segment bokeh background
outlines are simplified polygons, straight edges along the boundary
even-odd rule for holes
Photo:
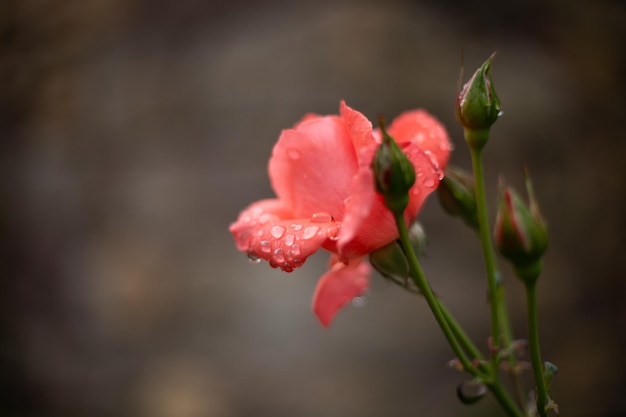
[[[545,358],[562,368],[551,389],[565,416],[623,415],[626,410],[626,282],[623,250],[625,241],[624,130],[626,7],[622,1],[529,0],[466,2],[462,1],[80,0],[4,0],[0,2],[1,276],[0,299],[0,415],[13,416],[261,417],[266,416],[403,416],[500,415],[492,398],[468,408],[456,401],[454,389],[466,377],[444,366],[453,357],[424,302],[375,277],[364,307],[345,309],[330,329],[322,329],[308,307],[316,281],[326,268],[327,255],[319,253],[291,275],[249,262],[236,250],[227,227],[252,200],[273,196],[265,170],[277,135],[307,112],[336,113],[341,98],[373,119],[381,112],[390,118],[409,108],[426,107],[446,125],[456,146],[452,163],[469,169],[469,157],[452,109],[463,51],[466,75],[497,49],[493,77],[504,108],[485,155],[491,202],[500,176],[521,187],[521,166],[528,165],[553,236],[540,286],[541,334]],[[431,241],[423,264],[435,288],[483,348],[488,330],[482,262],[474,236],[457,220],[445,216],[431,198],[420,216]],[[524,336],[522,288],[503,265],[516,333]]]

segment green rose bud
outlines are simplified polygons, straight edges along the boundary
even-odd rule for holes
[[[383,121],[381,119],[380,126],[383,138],[381,144],[377,150],[372,163],[372,168],[374,172],[376,189],[382,195],[385,205],[390,211],[396,215],[402,215],[409,202],[409,191],[415,181],[415,171],[412,163],[399,147],[393,138],[386,131]]]
[[[488,59],[473,75],[457,95],[455,110],[455,114],[458,121],[465,128],[465,137],[470,147],[479,149],[483,147],[487,141],[488,135],[484,133],[492,126],[501,114],[500,102],[492,82],[491,67],[495,54],[494,52]]]
[[[396,240],[389,244],[370,253],[369,256],[370,263],[381,275],[406,289],[417,290],[409,279],[409,264],[399,242]],[[416,222],[408,229],[411,245],[415,253],[418,257],[423,254],[427,239],[424,231],[420,223]]]
[[[541,270],[541,258],[548,245],[548,234],[546,225],[539,211],[529,178],[526,176],[526,185],[529,198],[529,204],[525,203],[519,195],[510,187],[502,187],[500,194],[500,199],[494,232],[494,241],[499,252],[513,264],[517,275],[527,283],[532,282],[537,278]]]
[[[437,189],[437,194],[441,205],[448,214],[455,217],[460,217],[464,222],[475,230],[478,230],[477,208],[475,194],[475,185],[472,176],[465,172],[457,168],[447,167],[445,173],[444,177]]]

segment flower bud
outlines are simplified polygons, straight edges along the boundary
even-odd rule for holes
[[[372,168],[374,172],[376,188],[378,192],[382,195],[385,205],[390,211],[396,215],[402,215],[409,202],[409,191],[415,181],[415,170],[412,163],[399,147],[395,141],[387,132],[381,118],[380,123],[382,135],[382,142],[377,150],[372,163]]]
[[[395,278],[406,279],[409,275],[409,265],[405,255],[398,241],[396,240],[389,244],[370,253],[369,257],[371,265],[382,275],[391,279]],[[420,223],[415,222],[408,230],[412,248],[415,253],[418,257],[423,254],[427,239],[423,228]]]
[[[478,231],[477,208],[475,194],[475,185],[472,177],[467,173],[457,168],[449,167],[445,170],[445,175],[436,191],[441,205],[448,214],[455,217],[459,217],[469,226]]]
[[[548,235],[546,225],[539,211],[528,175],[526,176],[526,185],[529,198],[528,206],[515,191],[509,187],[502,187],[500,194],[500,200],[494,232],[494,238],[497,249],[502,255],[513,263],[517,275],[527,283],[534,282],[540,273],[541,267],[541,258],[548,245]]]
[[[491,66],[496,53],[494,53],[476,71],[470,79],[463,87],[457,96],[455,110],[455,114],[458,121],[466,129],[466,139],[471,147],[476,147],[481,148],[487,142],[487,136],[483,134],[479,135],[468,135],[469,131],[479,131],[488,130],[495,122],[501,113],[500,102],[493,85],[491,73]]]

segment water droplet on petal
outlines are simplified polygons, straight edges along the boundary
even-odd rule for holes
[[[443,151],[451,151],[454,149],[453,145],[448,142],[443,142],[443,141],[439,143],[439,149]]]
[[[306,227],[303,232],[302,238],[306,240],[309,239],[313,238],[316,234],[318,232],[319,228],[318,226],[308,226],[310,227]]]
[[[291,246],[294,244],[295,240],[295,235],[291,234],[289,234],[284,238],[284,242],[286,246]]]
[[[365,297],[361,296],[357,296],[352,299],[352,306],[355,307],[362,307],[366,305],[367,301],[367,300]]]
[[[300,256],[301,251],[300,250],[300,245],[296,244],[295,244],[287,250],[287,256],[290,258],[295,258],[294,261],[295,262],[298,256]]]
[[[272,259],[276,262],[276,263],[281,264],[285,262],[285,258],[283,249],[279,248],[278,248],[274,250]]]
[[[327,229],[326,234],[329,239],[334,241],[338,240],[339,236],[339,232],[341,228],[341,223],[335,223]]]
[[[418,144],[422,144],[424,142],[425,138],[423,133],[418,133],[415,138]]]
[[[297,160],[300,159],[300,152],[296,149],[288,149],[287,152],[288,157],[293,160]]]
[[[277,239],[281,238],[284,234],[286,229],[285,228],[285,227],[278,225],[276,225],[272,227],[270,233],[273,237]]]
[[[434,179],[430,178],[427,178],[424,182],[424,186],[427,187],[432,187],[436,184],[435,183]]]
[[[253,254],[248,254],[248,261],[251,263],[255,264],[259,264],[261,261],[261,259],[257,256]]]
[[[271,242],[268,240],[262,240],[259,242],[260,248],[261,246],[261,251],[265,253],[269,253],[271,250]]]
[[[302,229],[303,227],[303,225],[301,224],[294,224],[296,223],[290,225],[290,226],[293,230],[298,231]]]
[[[411,194],[415,196],[419,195],[421,193],[421,189],[419,187],[415,187],[411,190]]]
[[[317,212],[312,215],[311,222],[316,223],[324,223],[329,222],[333,219],[331,214],[326,212]]]

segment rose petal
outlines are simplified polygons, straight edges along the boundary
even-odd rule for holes
[[[338,262],[334,263],[329,271],[322,276],[318,283],[313,299],[313,310],[322,324],[327,328],[336,314],[343,306],[354,298],[362,294],[369,284],[369,275],[372,267],[367,263],[356,259],[351,261],[348,265]]]
[[[316,118],[311,118],[298,124],[296,129],[284,130],[275,146],[269,164],[269,172],[272,185],[277,195],[293,212],[296,217],[307,217],[316,212],[324,211],[332,214],[339,221],[343,216],[343,202],[350,192],[352,178],[357,171],[357,159],[353,143],[344,122],[336,115]]]
[[[357,153],[357,157],[360,157],[362,151],[370,148],[375,145],[375,141],[373,133],[372,123],[361,113],[351,108],[342,100],[340,103],[340,114],[345,123]]]
[[[352,195],[346,204],[343,224],[337,247],[342,258],[347,259],[358,256],[362,256],[388,244],[398,237],[397,228],[393,216],[385,206],[383,200],[374,190],[373,173],[366,158],[354,182]],[[402,148],[415,167],[416,175],[416,182],[409,192],[410,196],[409,204],[405,212],[405,220],[409,225],[414,221],[426,198],[439,184],[443,172],[437,167],[437,162],[432,155],[421,150],[416,143],[404,143]]]
[[[417,110],[407,111],[396,117],[388,128],[388,132],[398,143],[405,142],[412,142],[417,144],[422,150],[431,152],[434,156],[441,168],[444,168],[448,161],[452,147],[446,130],[438,120],[424,110],[419,109]]]
[[[281,269],[286,272],[290,272],[303,265],[307,257],[313,254],[323,245],[334,241],[337,237],[341,226],[339,222],[334,221],[329,213],[317,213],[312,218],[296,219],[290,219],[280,200],[264,200],[252,205],[240,215],[238,221],[230,226],[230,230],[234,237],[239,250],[246,252],[251,259],[262,259],[268,261],[272,267]],[[283,217],[287,214],[287,218]]]

